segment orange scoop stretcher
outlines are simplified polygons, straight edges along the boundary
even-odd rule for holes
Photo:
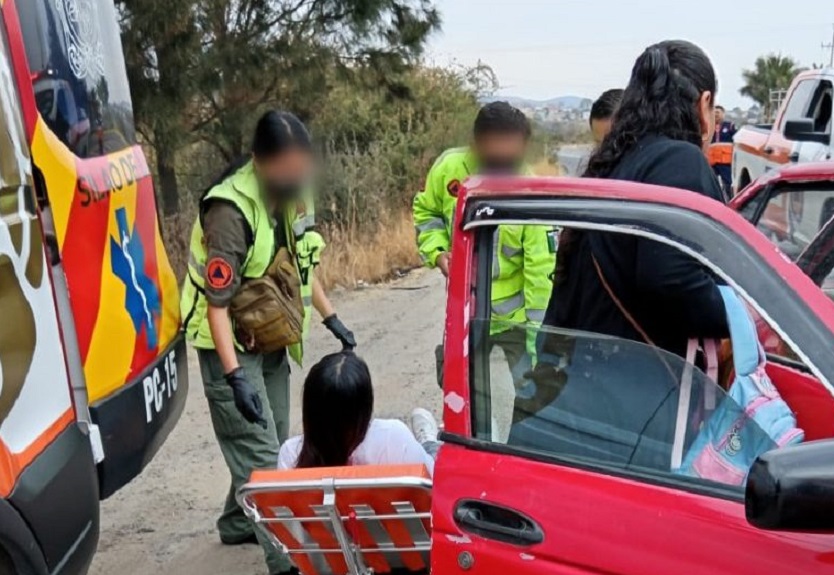
[[[255,525],[265,533],[273,543],[283,549],[303,575],[366,575],[388,573],[428,573],[431,541],[431,478],[423,465],[401,466],[362,466],[253,472],[249,482],[240,488],[237,496],[238,502]]]

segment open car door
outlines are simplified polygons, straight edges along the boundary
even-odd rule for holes
[[[596,574],[638,575],[772,573],[804,575],[830,572],[834,563],[834,536],[764,532],[750,526],[745,519],[743,486],[699,479],[680,472],[674,462],[691,447],[698,430],[679,426],[684,360],[642,344],[591,333],[557,331],[532,325],[499,326],[491,323],[490,284],[494,234],[498,225],[540,225],[600,230],[661,242],[694,257],[723,279],[779,333],[828,399],[834,396],[834,303],[794,265],[784,259],[756,229],[723,205],[693,193],[623,182],[563,179],[470,180],[459,202],[447,312],[444,404],[445,440],[434,473],[432,567],[441,573]],[[520,382],[494,342],[494,334],[518,332],[518,342],[556,340],[560,360],[566,362],[567,381],[537,381],[530,369]],[[683,421],[692,421],[699,411],[727,401],[723,391],[705,374],[694,368]],[[544,361],[545,347],[527,345],[531,368]],[[834,413],[819,412],[814,417],[832,420]]]

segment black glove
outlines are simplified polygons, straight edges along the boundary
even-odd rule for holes
[[[267,423],[263,415],[263,408],[261,399],[258,393],[247,380],[243,367],[239,367],[224,376],[233,393],[234,401],[236,407],[247,422],[259,424],[262,428],[267,429]]]
[[[349,330],[337,316],[335,313],[324,319],[323,324],[342,344],[344,350],[353,350],[357,345],[353,332]]]

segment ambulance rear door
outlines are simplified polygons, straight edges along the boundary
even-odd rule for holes
[[[93,424],[100,430],[104,455],[99,467],[101,497],[107,497],[140,473],[163,443],[181,415],[187,391],[186,349],[180,331],[178,282],[169,263],[162,240],[150,170],[136,133],[116,11],[113,0],[6,0],[17,5],[25,54],[15,54],[33,90],[36,108],[27,125],[43,209],[50,214],[48,225],[64,270],[82,376],[85,382]]]
[[[9,55],[15,40],[16,20],[9,0],[0,0],[2,11],[0,22],[0,573],[77,573],[85,571],[97,546],[99,505],[96,469],[88,428],[76,420],[50,271],[34,194],[30,158],[23,123],[23,100],[32,93],[18,93]],[[28,82],[20,87],[29,91]]]

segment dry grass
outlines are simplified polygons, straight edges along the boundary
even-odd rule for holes
[[[547,158],[543,158],[532,165],[533,173],[539,176],[558,176],[562,175],[559,165]]]
[[[410,212],[406,210],[387,214],[383,207],[374,210],[382,218],[372,226],[379,231],[375,233],[359,231],[364,227],[357,221],[347,226],[334,226],[320,230],[327,243],[318,272],[318,276],[326,290],[338,286],[351,289],[363,284],[377,283],[389,279],[397,274],[421,266],[421,261],[416,248],[415,233]],[[183,202],[183,208],[177,215],[164,219],[163,232],[170,259],[178,278],[182,280],[185,276],[191,230],[197,210],[187,202]],[[533,173],[543,176],[560,176],[559,167],[544,158],[533,164]]]
[[[410,213],[401,213],[397,216],[393,215],[385,217],[378,227],[384,232],[365,236],[334,229],[324,234],[328,243],[317,275],[325,288],[330,289],[336,286],[352,288],[363,283],[375,283],[389,279],[397,273],[409,270],[422,265],[416,249],[415,232]]]
[[[416,247],[414,228],[410,213],[401,213],[398,217],[388,216],[380,224],[380,229],[384,232],[363,237],[356,233],[348,233],[338,229],[322,230],[327,244],[317,276],[327,290],[339,286],[351,289],[359,285],[384,281],[397,274],[420,266],[421,262]],[[164,219],[163,231],[169,259],[180,282],[185,277],[189,246],[189,238],[194,218],[184,214]]]

